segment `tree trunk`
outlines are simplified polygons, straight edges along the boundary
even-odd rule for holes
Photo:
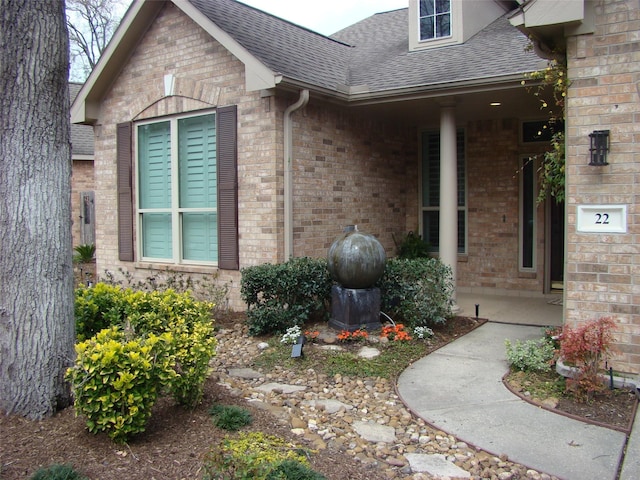
[[[63,0],[0,0],[0,226],[0,408],[8,414],[18,414],[35,419],[50,415],[58,408],[68,405],[70,400],[69,389],[63,377],[74,356],[74,338],[70,179],[71,175],[69,95],[68,90],[68,43]]]

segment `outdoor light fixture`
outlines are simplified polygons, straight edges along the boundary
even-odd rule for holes
[[[608,165],[607,158],[607,154],[609,150],[609,130],[597,130],[589,134],[590,140],[590,161],[589,165],[594,166],[601,166]]]

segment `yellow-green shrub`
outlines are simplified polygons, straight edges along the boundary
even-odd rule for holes
[[[75,290],[75,306],[74,310],[77,340],[82,341],[91,337],[100,331],[113,325],[122,324],[126,311],[127,303],[126,299],[131,290],[124,290],[119,287],[98,282],[94,287],[80,287]]]
[[[175,357],[177,377],[171,382],[170,391],[175,400],[184,405],[193,406],[199,402],[202,396],[202,388],[208,372],[209,359],[215,354],[216,340],[214,334],[214,324],[211,318],[212,303],[196,301],[189,292],[180,294],[170,290],[162,292],[137,292],[129,294],[128,322],[137,334],[171,332],[173,340],[172,345],[172,353]]]
[[[292,444],[279,437],[268,435],[261,432],[240,433],[236,438],[226,437],[221,444],[213,448],[205,462],[205,479],[232,478],[238,480],[265,480],[283,461],[292,460],[308,467],[309,463],[303,451]]]
[[[142,431],[150,414],[150,408],[161,390],[167,390],[180,405],[195,406],[201,399],[210,361],[215,352],[214,322],[211,317],[212,303],[195,301],[190,293],[177,293],[171,290],[160,292],[136,292],[98,283],[95,287],[83,288],[76,292],[76,315],[80,311],[79,331],[88,336],[97,325],[112,326],[76,346],[78,355],[75,365],[68,373],[76,400],[76,409],[87,416],[89,430],[93,432],[106,431],[116,440],[124,440],[128,435]],[[127,404],[118,404],[118,411],[113,412],[114,402],[119,401],[123,388],[146,392],[141,396],[127,397]],[[95,371],[102,369],[106,375],[95,381]],[[153,362],[148,363],[149,346],[153,344]],[[162,348],[159,348],[158,338],[162,339]]]
[[[67,371],[67,379],[71,381],[75,395],[76,414],[86,415],[88,430],[93,433],[105,432],[113,439],[120,442],[125,441],[129,436],[143,431],[151,414],[151,410],[162,387],[169,384],[176,375],[174,369],[174,357],[169,352],[173,340],[170,333],[165,333],[160,336],[151,334],[145,338],[127,339],[125,333],[115,327],[103,330],[90,339],[76,345],[77,358],[74,366]]]

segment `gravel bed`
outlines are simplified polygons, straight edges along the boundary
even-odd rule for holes
[[[235,369],[252,369],[253,361],[264,347],[259,340],[248,336],[245,324],[239,323],[219,330],[217,353],[211,364],[218,382],[226,387],[233,396],[249,400],[253,405],[270,411],[280,423],[289,427],[291,431],[315,449],[345,452],[366,468],[375,469],[389,479],[419,479],[438,478],[425,473],[413,472],[405,454],[439,454],[469,474],[467,478],[501,480],[526,479],[553,480],[557,478],[509,461],[506,456],[496,456],[481,450],[427,424],[408,410],[397,395],[393,383],[383,378],[368,378],[358,379],[339,376],[329,377],[310,369],[301,374],[279,367],[267,372],[256,370],[244,370],[239,374]],[[395,437],[391,442],[368,441],[355,428],[364,423],[392,427]],[[306,387],[302,390],[287,393],[284,388],[263,389],[272,383]],[[340,401],[329,406],[321,400]]]

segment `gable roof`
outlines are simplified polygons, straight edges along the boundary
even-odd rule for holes
[[[538,69],[540,60],[534,53],[526,51],[527,38],[511,25],[505,16],[497,20],[463,44],[410,52],[408,46],[408,9],[404,8],[374,15],[329,37],[320,34],[234,0],[135,0],[72,108],[72,122],[89,122],[97,116],[97,105],[130,52],[165,3],[171,1],[245,64],[247,91],[278,87],[304,88],[340,101],[351,103],[380,101],[389,97],[423,93],[483,89],[505,82],[512,83],[521,81],[522,73]]]

